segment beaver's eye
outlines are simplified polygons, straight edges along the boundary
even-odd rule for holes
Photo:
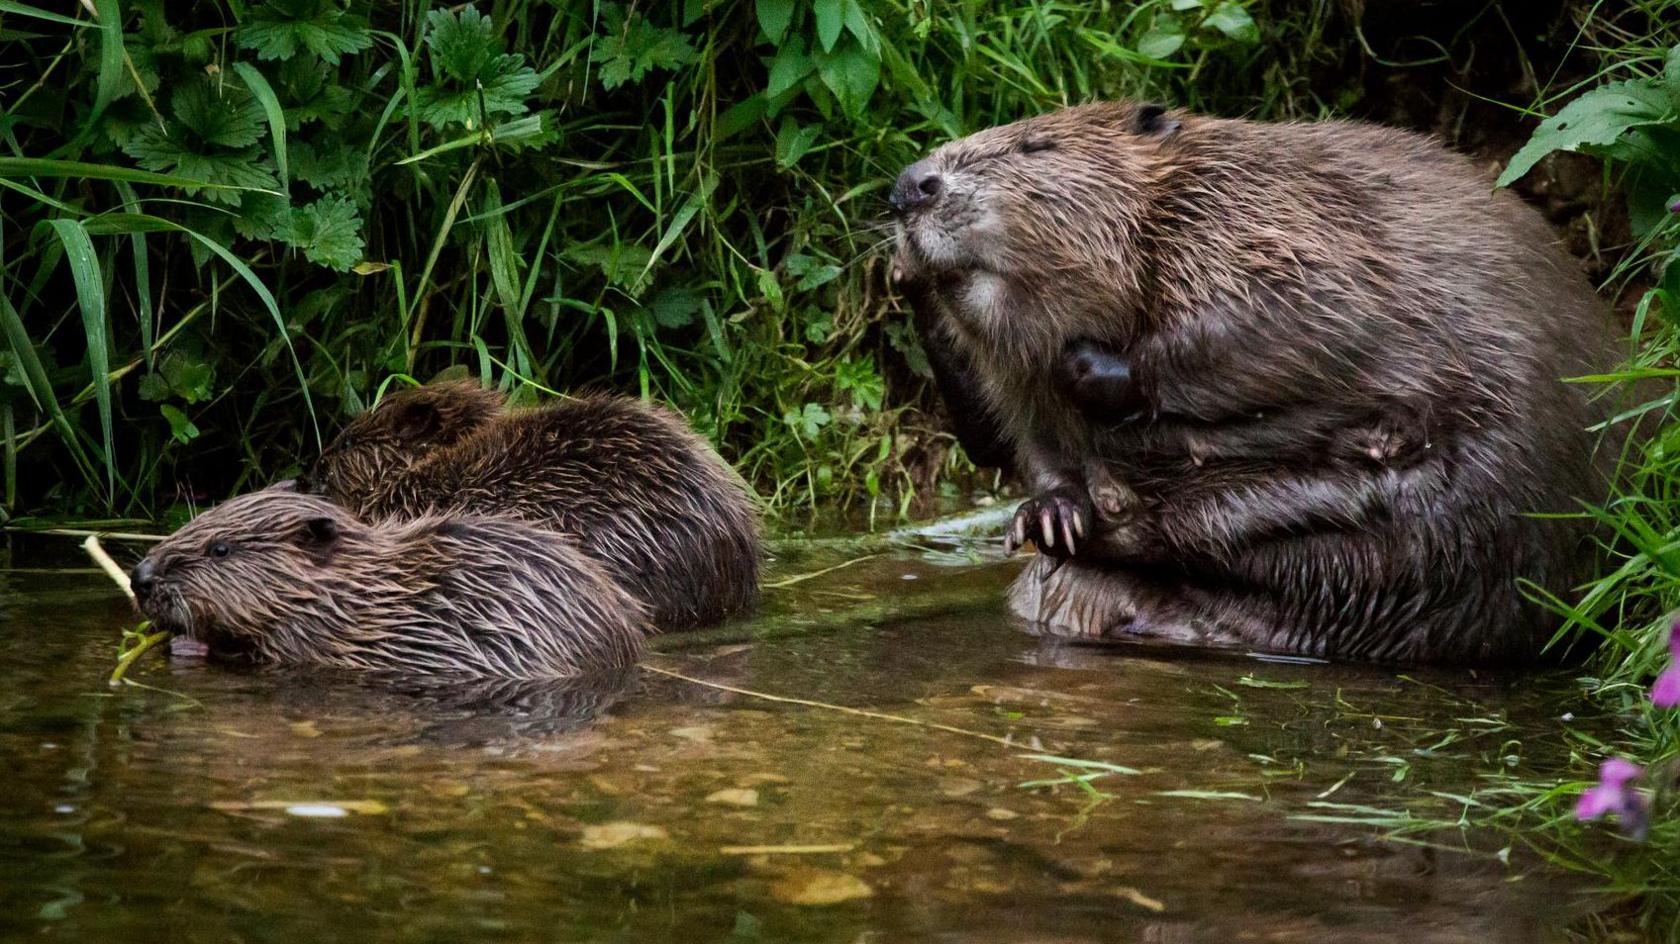
[[[225,541],[216,541],[209,545],[207,552],[210,556],[217,558],[225,558],[230,552],[230,546]]]
[[[1019,151],[1026,154],[1054,150],[1056,146],[1054,140],[1046,137],[1033,137],[1023,140],[1019,146]]]

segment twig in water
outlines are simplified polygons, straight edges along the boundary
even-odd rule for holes
[[[776,581],[762,583],[763,588],[780,589],[839,570],[852,565],[881,556],[881,553],[873,553],[842,562],[838,564],[812,572],[796,575]]]
[[[913,725],[984,740],[1013,749],[1023,749],[1023,745],[1018,744],[1006,738],[933,722],[927,722],[907,717],[811,700],[770,694],[712,682],[643,663],[642,668],[647,671],[701,686],[760,699],[782,703],[794,704],[898,723]]]
[[[83,548],[94,561],[118,586],[132,603],[136,600],[127,573],[103,549],[97,535],[89,533],[82,545]]]

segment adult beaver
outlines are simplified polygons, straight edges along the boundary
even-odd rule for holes
[[[199,516],[151,550],[131,574],[137,604],[154,625],[206,642],[213,654],[413,676],[434,673],[493,678],[535,679],[573,677],[632,666],[642,651],[646,612],[599,565],[558,534],[509,518],[427,515],[406,522],[366,524],[325,498],[272,488],[230,500]]]
[[[894,272],[911,297],[945,387],[984,405],[1031,491],[1011,533],[1044,551],[1011,590],[1012,606],[1055,632],[1091,636],[1150,636],[1372,660],[1478,662],[1533,660],[1554,621],[1518,593],[1518,578],[1563,591],[1591,564],[1578,500],[1602,497],[1612,448],[1595,453],[1589,427],[1607,413],[1584,388],[1559,381],[1607,366],[1613,335],[1598,299],[1540,218],[1461,157],[1416,134],[1349,122],[1269,124],[1209,118],[1121,101],[1080,106],[982,131],[943,146],[902,173],[891,194],[902,221]],[[1085,341],[1124,358],[1148,409],[1080,410],[1056,375],[1068,346]],[[1340,462],[1337,444],[1393,428],[1422,445],[1402,462]],[[1128,485],[1136,500],[1098,514],[1090,489]]]
[[[502,395],[469,382],[432,383],[387,396],[376,408],[352,420],[324,452],[316,470],[314,488],[366,518],[407,518],[433,511],[513,515],[568,534],[648,607],[652,628],[661,632],[707,625],[749,610],[757,600],[761,538],[756,504],[741,479],[681,419],[665,409],[623,397],[584,396],[529,409],[508,409]]]

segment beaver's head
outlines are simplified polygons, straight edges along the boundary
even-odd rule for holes
[[[1003,346],[1031,341],[1035,323],[1053,319],[1062,330],[1079,327],[1066,321],[1098,316],[1111,325],[1137,303],[1141,276],[1140,239],[1180,129],[1180,119],[1159,105],[1118,102],[1073,107],[978,132],[945,145],[901,172],[889,196],[900,223],[895,279],[933,285],[953,316],[972,332]]]
[[[310,478],[309,489],[361,510],[380,493],[381,487],[434,450],[447,447],[481,429],[503,411],[504,399],[500,393],[467,381],[428,384],[386,396],[375,408],[353,419],[325,449]]]
[[[285,631],[306,608],[329,606],[322,577],[348,542],[359,541],[367,529],[348,512],[325,499],[277,487],[235,498],[203,513],[159,544],[136,566],[130,578],[138,606],[157,628],[181,633],[206,643],[220,654],[251,654],[274,648],[273,638]]]

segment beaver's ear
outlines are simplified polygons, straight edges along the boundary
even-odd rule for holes
[[[1146,103],[1139,106],[1134,117],[1134,130],[1140,134],[1157,137],[1168,137],[1180,128],[1180,122],[1167,114],[1167,107],[1158,103]]]
[[[312,549],[321,550],[331,547],[338,539],[340,534],[337,523],[332,517],[320,516],[305,520],[298,534],[298,540],[301,545]]]
[[[397,437],[407,440],[417,439],[434,433],[440,427],[440,417],[438,409],[434,404],[423,402],[410,402],[400,405],[393,419],[392,428]]]

